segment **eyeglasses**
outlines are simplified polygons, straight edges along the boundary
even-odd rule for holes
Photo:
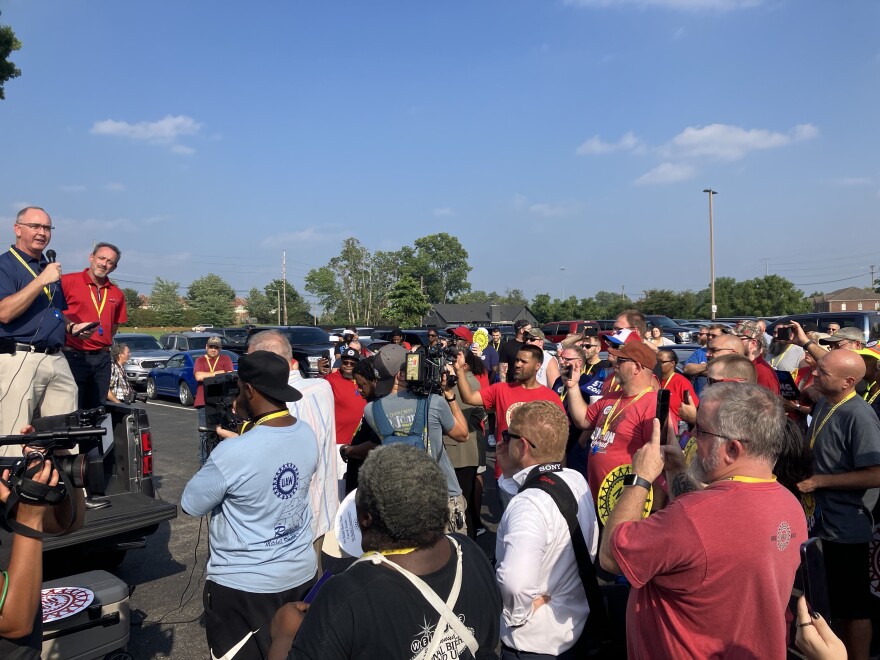
[[[738,338],[744,341],[750,341],[754,339],[751,337],[746,336],[742,335],[739,335]]]
[[[829,346],[830,350],[835,350],[843,348],[850,348],[850,346],[853,342],[850,340],[843,340],[836,342],[829,342]]]
[[[619,327],[615,325],[613,329],[615,333],[616,332],[624,330],[629,330],[634,331],[638,329],[632,326],[624,327]]]
[[[504,442],[509,442],[513,439],[521,440],[526,443],[534,449],[537,449],[536,445],[529,440],[517,434],[511,433],[506,430],[501,432],[502,438]]]
[[[709,333],[707,332],[700,332],[699,331],[698,336],[708,336]]]
[[[745,379],[739,378],[722,378],[714,379],[716,378],[707,377],[707,384],[712,385],[718,383],[734,382],[739,383],[745,382]]]
[[[711,354],[713,356],[720,352],[727,351],[734,353],[737,351],[731,348],[709,348],[707,351],[707,356]]]
[[[205,347],[209,350],[213,349],[218,350],[220,350],[220,346],[216,345],[208,345]]]
[[[619,365],[628,362],[635,362],[635,361],[631,359],[618,357],[617,360],[617,364]]]
[[[694,430],[694,436],[697,437],[705,435],[713,436],[719,438],[731,441],[736,439],[743,443],[747,443],[750,441],[747,439],[733,438],[729,436],[719,434],[702,429],[697,425]]]
[[[427,338],[436,338],[439,336],[436,334],[429,333],[427,336],[429,337]]]
[[[659,360],[657,361],[664,364],[667,363],[677,363],[677,361],[675,360]]]
[[[560,361],[567,362],[579,360],[581,358],[578,356],[568,357],[564,356],[560,356],[559,359]]]
[[[45,225],[37,223],[15,223],[19,225],[27,227],[33,231],[37,232],[41,231],[50,232],[56,227],[49,225]]]

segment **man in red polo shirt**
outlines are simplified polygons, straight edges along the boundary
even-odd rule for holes
[[[496,411],[496,438],[498,439],[497,452],[502,453],[507,451],[507,447],[500,441],[508,427],[511,416],[516,409],[524,404],[532,401],[543,400],[552,402],[565,412],[559,396],[550,388],[537,382],[536,376],[543,362],[543,352],[538,346],[524,345],[518,350],[514,368],[514,381],[497,383],[484,390],[474,391],[467,381],[463,355],[459,355],[455,366],[460,396],[465,403],[474,406],[482,406],[488,411]],[[499,496],[503,509],[517,491],[518,484],[499,481]],[[502,478],[500,461],[496,460],[495,471],[496,480]]]
[[[63,350],[78,388],[78,408],[93,408],[101,405],[107,400],[112,365],[110,351],[118,326],[128,320],[124,294],[108,277],[117,267],[121,254],[117,246],[100,241],[94,248],[89,258],[89,266],[81,272],[62,275],[61,284],[68,307],[66,315],[73,323],[100,322],[88,338],[68,334]]]
[[[756,321],[741,321],[734,329],[734,334],[742,340],[746,357],[752,361],[756,369],[757,375],[757,384],[778,395],[780,394],[779,383],[775,371],[763,357],[765,346],[764,335]]]

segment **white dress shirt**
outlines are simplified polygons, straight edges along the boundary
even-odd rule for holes
[[[335,402],[331,386],[322,378],[303,378],[298,370],[291,370],[289,384],[301,392],[302,398],[295,402],[288,402],[288,407],[292,415],[303,421],[311,427],[317,437],[318,453],[317,468],[310,484],[310,500],[312,511],[312,530],[314,540],[325,534],[333,526],[339,505],[336,459],[338,455],[335,425]]]
[[[536,488],[531,488],[515,495],[504,513],[497,531],[496,554],[496,575],[502,596],[501,641],[506,645],[520,651],[558,655],[573,646],[580,636],[589,612],[589,608],[580,577],[567,523],[550,495]],[[598,548],[598,525],[590,491],[584,476],[574,470],[564,469],[557,473],[570,488],[578,504],[578,521],[591,557],[595,559]],[[521,486],[535,465],[514,474],[513,480]],[[534,610],[532,602],[540,595],[550,595],[550,601]]]

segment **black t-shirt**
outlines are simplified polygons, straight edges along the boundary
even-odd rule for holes
[[[360,659],[407,660],[422,658],[441,616],[416,588],[400,573],[386,566],[360,563],[329,580],[321,589],[306,615],[293,645],[289,658],[321,660]],[[475,637],[479,645],[477,660],[496,658],[495,650],[499,640],[501,600],[493,570],[482,550],[467,537],[456,534],[455,538],[462,547],[463,555],[461,591],[452,609]],[[419,577],[445,601],[451,590],[456,570],[457,558],[453,548],[450,559],[442,570]],[[446,657],[470,659],[474,656],[450,629],[446,631],[440,649],[446,649]]]
[[[377,444],[381,444],[381,439],[365,420],[362,421],[351,442],[351,446],[355,446],[369,442]],[[359,471],[364,462],[363,460],[355,458],[349,458],[345,475],[346,484],[345,489],[346,495],[357,488]]]
[[[502,345],[499,356],[499,364],[506,362],[508,366],[507,377],[507,382],[514,382],[514,372],[516,356],[525,343],[512,338]]]

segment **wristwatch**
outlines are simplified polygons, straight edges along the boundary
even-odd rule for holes
[[[626,474],[622,480],[623,486],[640,486],[647,490],[651,490],[651,483],[647,480],[643,478],[636,474]]]

